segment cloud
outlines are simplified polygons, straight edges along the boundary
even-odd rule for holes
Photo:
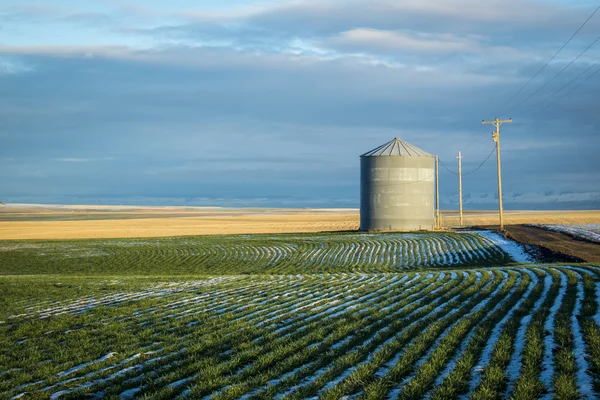
[[[80,163],[92,161],[90,159],[82,158],[58,158],[54,160],[59,162],[76,163]]]
[[[86,12],[82,13],[70,14],[64,18],[65,22],[77,24],[87,27],[101,28],[112,27],[116,25],[116,22],[109,15],[105,13],[95,12]]]
[[[134,50],[127,46],[93,45],[87,46],[76,45],[66,46],[68,45],[36,46],[26,45],[18,46],[0,45],[0,54],[19,55],[39,55],[81,57],[86,57],[99,56],[113,58],[128,58],[129,55],[135,53]]]
[[[434,1],[430,2],[303,1],[242,8],[201,9],[194,14],[166,6],[167,11],[115,8],[107,10],[77,9],[62,10],[43,28],[81,32],[74,44],[30,30],[30,41],[6,41],[0,48],[0,59],[11,64],[0,73],[0,184],[8,195],[125,197],[130,196],[179,197],[296,196],[352,199],[358,196],[359,155],[396,136],[437,155],[452,169],[458,149],[463,151],[463,170],[474,170],[493,149],[489,128],[479,124],[537,71],[583,19],[585,7],[553,3],[540,11],[540,21],[531,21],[534,2],[511,0],[497,16],[491,12],[499,3]],[[600,185],[595,141],[600,122],[597,106],[600,81],[592,79],[539,116],[517,109],[511,116],[516,122],[503,127],[504,186],[511,191],[592,189]],[[464,180],[466,191],[495,193],[494,159]],[[563,67],[564,61],[560,56],[533,82],[524,97]],[[566,73],[527,104],[532,105],[573,77]],[[562,56],[567,60],[590,35],[586,29]],[[456,177],[447,172],[442,181],[443,190],[455,191]],[[31,66],[31,70],[9,73],[17,64]],[[590,61],[582,59],[571,68],[574,74]],[[517,4],[527,11],[513,20]]]
[[[31,72],[35,70],[35,65],[31,64],[17,58],[13,57],[0,56],[0,75],[5,74],[10,75],[14,75],[27,73]]]
[[[449,34],[437,35],[439,34],[417,33],[413,33],[398,31],[381,30],[364,28],[358,28],[343,32],[336,36],[331,38],[331,42],[340,46],[356,47],[361,48],[400,51],[437,52],[475,52],[479,51],[479,44],[472,38]]]
[[[38,22],[62,16],[68,13],[68,9],[64,7],[49,4],[20,2],[20,3],[7,4],[0,6],[0,12],[4,21],[9,22],[17,21],[20,22],[28,21],[33,22]]]

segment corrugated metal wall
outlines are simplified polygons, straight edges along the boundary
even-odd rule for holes
[[[361,194],[360,217],[360,229],[366,231],[399,230],[397,231],[433,230],[435,222],[434,213],[434,200],[435,158],[420,156],[362,156],[361,161]]]

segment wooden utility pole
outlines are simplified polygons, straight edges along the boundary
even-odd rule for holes
[[[503,123],[511,123],[513,118],[506,120],[500,120],[496,117],[494,121],[482,121],[482,124],[492,124],[497,128],[492,134],[493,139],[496,144],[497,160],[498,188],[499,208],[499,213],[500,229],[504,229],[503,220],[503,213],[502,192],[501,169],[500,146],[500,125]]]
[[[436,229],[440,229],[442,228],[442,224],[440,216],[440,212],[439,207],[440,209],[439,200],[439,159],[437,155],[435,158],[436,163],[435,167],[435,171],[436,179],[435,177],[436,187],[436,212],[435,221]]]
[[[459,195],[459,223],[461,227],[463,224],[463,206],[462,185],[462,169],[461,162],[462,158],[460,150],[458,153],[458,173]]]

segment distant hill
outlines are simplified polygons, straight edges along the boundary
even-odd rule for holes
[[[535,209],[544,210],[564,209],[577,210],[585,210],[600,209],[600,193],[590,192],[583,193],[563,192],[529,192],[525,193],[513,192],[504,192],[503,197],[503,203],[506,208],[515,209],[531,210]],[[494,209],[497,205],[497,197],[495,192],[493,193],[463,193],[463,205],[465,209]],[[458,204],[458,195],[445,196],[441,193],[441,208],[456,208]]]
[[[327,198],[291,196],[265,197],[261,198],[240,196],[236,197],[120,197],[81,197],[67,196],[17,197],[6,199],[12,204],[18,203],[35,204],[91,205],[124,206],[186,206],[225,207],[296,208],[325,208],[354,209],[358,213],[359,203],[358,189],[356,195],[352,197]],[[506,209],[521,210],[600,210],[600,193],[594,192],[575,193],[571,192],[504,192],[504,205]],[[496,209],[497,204],[496,192],[480,192],[474,193],[464,192],[464,208],[473,210]],[[453,194],[441,192],[440,199],[442,209],[458,209],[458,197],[455,191]]]

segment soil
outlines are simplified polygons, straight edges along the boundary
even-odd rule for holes
[[[508,237],[529,246],[534,246],[538,248],[538,258],[543,262],[600,262],[600,245],[586,240],[575,238],[571,235],[559,232],[550,231],[539,227],[520,225],[506,225],[505,230]]]

